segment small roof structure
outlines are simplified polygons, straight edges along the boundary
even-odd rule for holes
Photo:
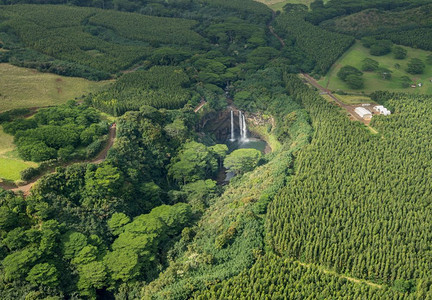
[[[371,119],[372,117],[372,113],[368,110],[363,107],[356,107],[355,110],[356,113],[362,118],[366,120]]]

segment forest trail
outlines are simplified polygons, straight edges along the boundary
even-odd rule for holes
[[[381,289],[383,286],[379,284],[377,284],[367,280],[361,279],[356,278],[340,274],[334,271],[325,268],[319,265],[317,265],[310,263],[305,263],[298,261],[294,261],[297,263],[302,266],[309,268],[313,266],[317,268],[324,273],[337,276],[339,277],[358,284],[362,284],[360,283],[366,284],[372,287]]]
[[[285,43],[283,39],[279,36],[277,34],[274,30],[274,29],[271,25],[273,22],[276,16],[276,12],[274,10],[272,14],[272,19],[268,22],[267,26],[271,34],[278,39],[282,47],[285,47]]]
[[[205,100],[201,100],[200,104],[194,109],[194,112],[197,113],[207,102]]]
[[[91,160],[87,161],[76,161],[68,163],[60,166],[66,167],[76,163],[88,163],[99,164],[103,162],[106,158],[109,150],[110,150],[114,143],[116,135],[116,125],[117,124],[113,123],[109,131],[109,137],[107,142],[104,148],[96,157]],[[24,196],[27,196],[35,183],[42,177],[48,174],[55,173],[55,167],[47,170],[49,171],[36,177],[30,182],[25,185],[20,186],[16,187],[15,185],[0,182],[0,187],[6,190],[10,190],[14,192],[23,192]]]

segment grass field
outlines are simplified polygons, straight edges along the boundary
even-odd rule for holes
[[[282,11],[283,6],[289,3],[298,4],[304,4],[308,6],[314,1],[312,0],[255,0],[262,3],[263,3],[267,5],[272,9],[276,11]]]
[[[422,50],[404,47],[408,52],[407,58],[400,60],[394,59],[392,53],[382,56],[373,56],[369,54],[369,49],[364,47],[357,41],[333,66],[325,77],[322,78],[319,82],[321,85],[333,91],[340,90],[350,93],[357,93],[362,92],[369,93],[378,90],[387,90],[417,94],[432,94],[432,82],[429,81],[432,79],[432,65],[427,65],[424,73],[419,75],[413,75],[405,72],[408,63],[411,58],[418,58],[425,61],[426,56],[432,52]],[[377,74],[373,72],[364,72],[364,88],[360,90],[350,90],[345,82],[344,82],[337,77],[337,73],[342,66],[351,65],[359,69],[361,69],[363,59],[370,58],[379,62],[379,66],[393,71],[391,80],[384,80]],[[423,87],[411,88],[402,88],[400,78],[403,76],[409,76],[414,82],[423,83]],[[396,63],[400,65],[399,69],[394,68]]]
[[[370,97],[359,95],[342,95],[336,94],[335,96],[343,102],[350,105],[356,104],[369,103],[374,103],[370,98]]]
[[[80,78],[68,77],[45,73],[41,73],[35,70],[17,67],[3,62],[0,66],[0,112],[11,109],[18,108],[37,107],[62,104],[76,97],[80,97],[91,92],[95,92],[107,85],[108,81],[99,82],[95,82]]]
[[[18,154],[15,149],[15,145],[13,143],[13,137],[4,133],[2,128],[0,125],[0,180],[5,179],[9,181],[16,181],[20,179],[20,172],[25,169],[32,166],[34,167],[38,165],[33,162],[26,162],[19,158]]]

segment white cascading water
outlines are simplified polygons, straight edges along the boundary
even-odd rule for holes
[[[247,141],[247,127],[245,119],[245,115],[243,113],[242,118],[242,139],[243,141]]]
[[[235,141],[234,125],[234,115],[232,109],[231,112],[231,136],[230,141]]]
[[[242,117],[242,113],[239,109],[239,121],[240,141],[242,138],[242,134],[243,136],[242,131],[243,133],[242,124],[243,126]]]

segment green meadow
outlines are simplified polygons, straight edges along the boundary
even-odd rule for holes
[[[5,179],[9,181],[16,181],[20,179],[20,172],[25,169],[29,167],[34,167],[38,165],[33,162],[26,162],[19,158],[18,154],[15,149],[15,145],[13,143],[13,136],[3,133],[3,129],[0,125],[0,180]]]
[[[407,57],[402,60],[395,59],[393,53],[382,56],[374,56],[369,54],[369,49],[363,47],[358,40],[332,67],[326,76],[318,80],[321,85],[333,91],[341,90],[350,93],[359,93],[363,92],[367,94],[377,90],[386,90],[398,92],[406,92],[416,94],[432,94],[432,65],[427,65],[423,74],[414,75],[406,72],[407,65],[411,58],[418,58],[424,61],[431,52],[426,51],[403,46],[402,47],[407,50]],[[353,66],[361,70],[362,62],[365,58],[370,58],[379,62],[379,66],[388,69],[392,71],[392,78],[389,80],[382,79],[381,76],[374,72],[364,72],[363,76],[364,80],[364,88],[359,90],[351,90],[346,83],[336,76],[341,67],[348,65]],[[422,83],[423,87],[409,88],[403,88],[401,85],[401,77],[408,76],[414,83]],[[397,63],[401,66],[398,68],[394,67]]]
[[[1,62],[0,67],[0,112],[12,109],[19,108],[39,107],[44,106],[57,105],[65,103],[69,100],[82,96],[89,93],[98,91],[107,85],[110,81],[103,81],[99,82],[91,81],[82,78],[68,77],[47,73],[42,73],[32,69],[22,68]]]

